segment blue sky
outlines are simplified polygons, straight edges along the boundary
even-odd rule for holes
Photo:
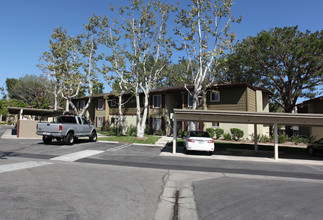
[[[48,50],[50,35],[55,27],[60,26],[67,28],[70,34],[75,36],[83,31],[83,24],[87,23],[89,17],[94,14],[99,15],[104,15],[108,13],[110,3],[119,4],[128,2],[124,0],[115,1],[111,0],[9,0],[11,1],[2,0],[0,3],[0,25],[1,29],[0,42],[0,87],[5,87],[5,78],[18,78],[26,74],[41,74],[40,69],[35,65],[39,64],[39,58],[44,51]],[[323,28],[323,0],[235,0],[235,4],[232,8],[233,15],[237,17],[241,15],[243,16],[242,24],[232,26],[239,40],[249,36],[254,36],[262,30],[268,30],[276,26],[281,27],[298,25],[301,31],[309,30],[313,32]]]

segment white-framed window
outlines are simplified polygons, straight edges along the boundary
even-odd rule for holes
[[[188,107],[192,107],[193,105],[193,95],[189,94],[188,95]]]
[[[117,105],[117,100],[115,99],[111,99],[111,105],[109,106],[114,107],[118,106]]]
[[[220,102],[220,92],[218,91],[212,91],[210,94],[210,101],[213,102]]]
[[[161,108],[161,95],[154,95],[153,98],[153,108]]]
[[[154,117],[153,120],[153,130],[157,131],[160,130],[161,130],[161,118],[158,117]]]
[[[104,108],[104,99],[99,99],[98,102],[98,110],[103,110]]]
[[[99,117],[101,116],[97,117],[97,127],[102,127],[103,125],[103,117]]]

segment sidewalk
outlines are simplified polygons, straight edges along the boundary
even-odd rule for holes
[[[18,140],[27,139],[32,139],[37,140],[42,139],[42,136],[36,137],[30,137],[32,138],[26,137],[20,137],[18,138],[17,135],[12,135],[11,132],[12,134],[12,129],[7,129],[4,133],[0,138],[4,139],[20,139]]]
[[[173,141],[173,137],[162,136],[162,137],[154,144],[158,146],[162,146],[164,147],[169,143]]]

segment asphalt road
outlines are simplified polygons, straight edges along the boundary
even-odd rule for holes
[[[315,158],[314,164],[307,160],[300,163],[292,163],[264,158],[238,160],[231,158],[222,159],[216,155],[210,156],[202,154],[190,156],[179,154],[175,157],[170,154],[161,153],[166,150],[160,147],[135,145],[120,143],[116,144],[99,142],[93,143],[83,140],[71,146],[64,145],[58,142],[46,146],[39,140],[22,140],[0,139],[0,219],[170,219],[174,211],[174,204],[178,205],[179,212],[178,216],[182,219],[321,219],[323,215],[321,207],[323,200],[323,162],[323,158]],[[0,127],[0,136],[5,128]]]

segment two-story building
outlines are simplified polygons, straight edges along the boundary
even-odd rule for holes
[[[297,113],[304,113],[319,114],[323,114],[323,96],[321,96],[316,98],[308,100],[305,101],[296,105],[297,111]],[[313,136],[317,139],[323,138],[323,127],[299,127],[299,134],[302,135],[308,136]]]
[[[206,92],[205,96],[201,100],[198,109],[211,110],[245,111],[254,112],[269,112],[268,98],[272,94],[267,90],[249,85],[244,83],[236,84],[220,84],[212,83]],[[193,99],[187,90],[193,91],[193,87],[176,86],[158,89],[151,91],[149,95],[149,108],[147,120],[147,128],[153,131],[161,131],[168,136],[172,135],[172,121],[171,116],[175,109],[187,109],[192,108]],[[98,127],[116,125],[118,116],[118,97],[112,94],[102,94],[92,98],[91,104],[85,116]],[[230,133],[230,128],[238,128],[244,131],[244,138],[247,140],[254,131],[254,125],[219,123],[212,123],[198,122],[198,130],[204,130],[210,127],[219,127],[224,129],[226,133]],[[136,105],[135,98],[129,94],[125,94],[122,100],[126,103],[122,106],[122,111],[125,118],[125,122],[127,126],[135,126],[136,122]],[[78,108],[82,108],[89,97],[83,97],[72,100]],[[269,136],[269,126],[258,125],[258,133]],[[177,130],[188,130],[188,121],[179,122]],[[141,100],[143,100],[143,94],[141,94]]]

